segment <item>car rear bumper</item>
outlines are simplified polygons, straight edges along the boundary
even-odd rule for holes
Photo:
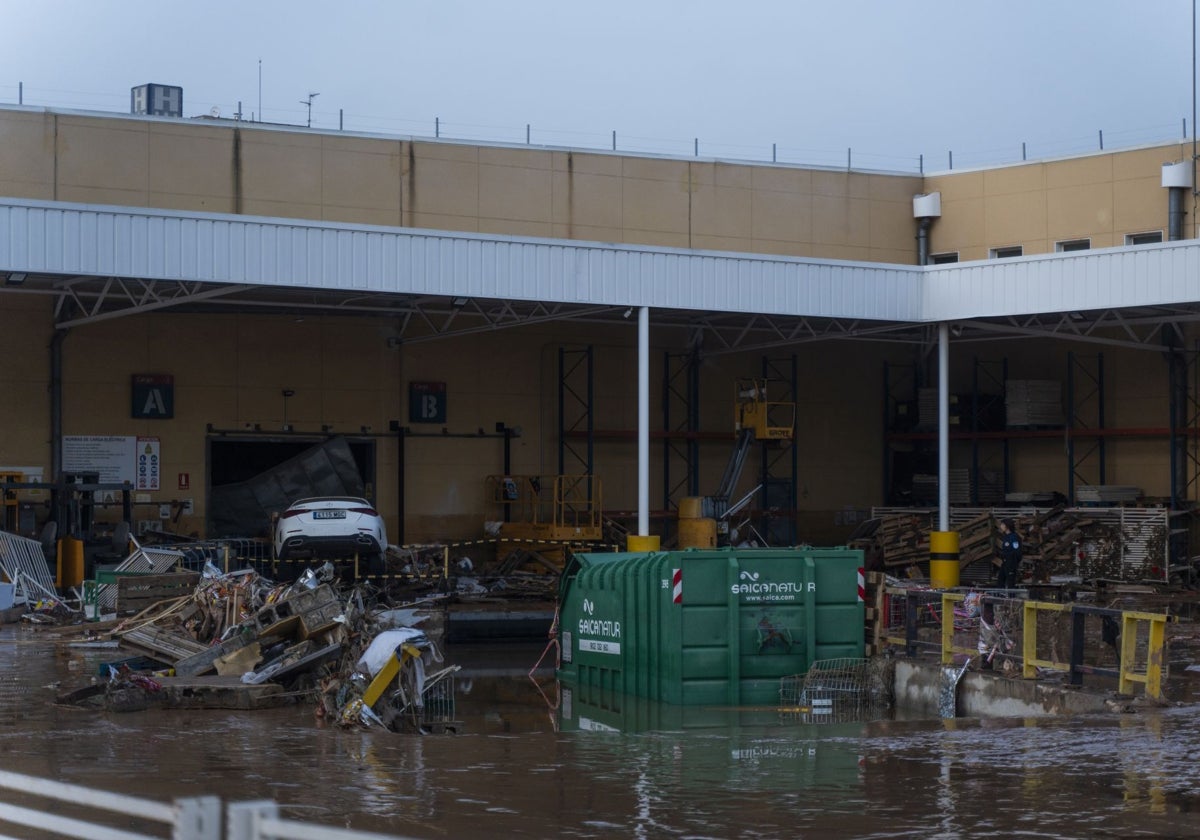
[[[353,556],[356,552],[360,555],[380,553],[383,549],[374,535],[363,533],[354,535],[313,536],[297,535],[286,538],[283,542],[279,551],[279,559],[287,559],[293,557],[317,556],[335,558]]]

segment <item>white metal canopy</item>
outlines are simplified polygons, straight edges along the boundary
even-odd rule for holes
[[[396,315],[410,328],[406,341],[556,319],[614,319],[642,306],[654,308],[658,323],[688,325],[705,334],[705,352],[723,352],[838,338],[932,340],[926,325],[954,321],[969,337],[1044,335],[1119,344],[1160,346],[1162,326],[1200,318],[1200,241],[1189,241],[926,267],[739,254],[131,208],[0,198],[0,272],[8,277],[0,291],[55,295],[60,328],[165,308],[315,309],[328,312]]]

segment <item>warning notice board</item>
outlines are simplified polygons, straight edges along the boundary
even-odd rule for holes
[[[99,483],[129,483],[139,490],[160,490],[161,461],[160,442],[157,437],[79,435],[62,437],[63,470],[69,473],[97,473]]]

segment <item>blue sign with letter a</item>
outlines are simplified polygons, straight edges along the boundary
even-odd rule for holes
[[[131,417],[137,419],[172,419],[174,410],[173,375],[158,375],[136,374],[132,376],[131,391]]]

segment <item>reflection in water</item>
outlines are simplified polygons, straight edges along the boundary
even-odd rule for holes
[[[654,706],[629,698],[592,698],[558,690],[548,676],[539,683],[550,701],[562,701],[555,712],[525,673],[541,648],[509,651],[512,668],[504,668],[500,651],[448,651],[448,661],[464,664],[457,707],[466,732],[456,736],[408,736],[373,730],[343,730],[318,723],[307,705],[253,713],[149,711],[122,715],[55,707],[53,683],[76,686],[113,652],[54,648],[26,630],[0,628],[0,767],[163,800],[213,793],[230,799],[276,798],[288,816],[335,825],[422,837],[816,837],[833,836],[942,838],[1036,836],[1073,837],[1179,836],[1194,833],[1191,811],[1200,807],[1200,724],[1191,706],[1142,715],[1036,720],[892,720],[819,724],[769,710],[720,710]]]

